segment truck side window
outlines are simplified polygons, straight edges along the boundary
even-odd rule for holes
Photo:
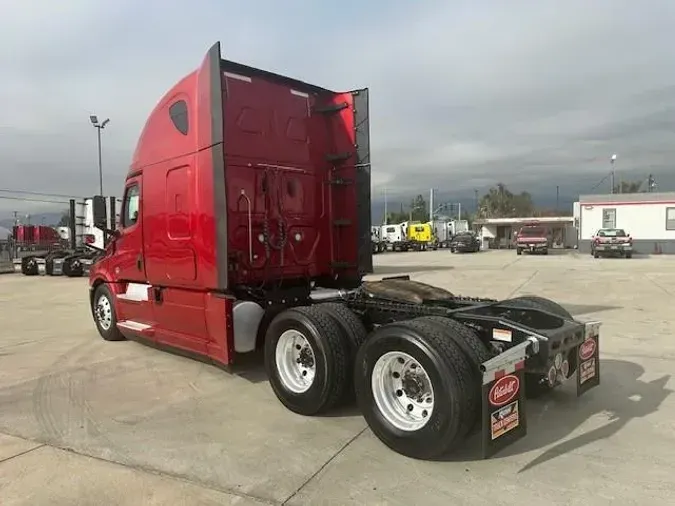
[[[169,108],[169,114],[172,122],[175,127],[181,134],[186,135],[188,134],[189,128],[188,109],[187,104],[185,100],[180,100],[172,104]]]
[[[124,210],[122,218],[122,225],[124,229],[135,224],[138,219],[140,195],[139,194],[139,188],[136,184],[127,188],[124,203]]]

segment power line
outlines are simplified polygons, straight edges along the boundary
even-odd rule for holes
[[[38,199],[23,197],[17,197],[0,195],[0,199],[5,200],[23,201],[28,202],[40,202],[44,203],[63,204],[68,204],[70,201],[62,201],[52,200]]]
[[[611,172],[610,172],[591,188],[590,191],[592,191],[596,189],[608,179],[612,174]]]
[[[0,193],[6,193],[24,195],[30,195],[50,197],[63,198],[68,198],[66,199],[75,198],[85,198],[77,195],[55,194],[51,193],[46,193],[30,191],[17,190],[5,189],[0,189]]]

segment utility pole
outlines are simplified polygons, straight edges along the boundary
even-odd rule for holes
[[[97,115],[90,115],[90,120],[93,127],[97,129],[98,151],[99,178],[99,187],[100,195],[103,196],[103,183],[102,160],[101,135],[102,131],[109,122],[110,120],[109,118],[104,120],[103,122],[99,123]]]
[[[429,220],[432,224],[433,223],[434,213],[434,190],[432,187],[430,190],[429,212]]]
[[[614,194],[615,192],[615,170],[614,166],[617,156],[616,154],[613,154],[610,161],[611,165],[611,192],[609,193]]]
[[[557,185],[556,188],[556,212],[560,211],[559,210],[559,185]]]
[[[387,189],[385,186],[384,191],[384,225],[388,225],[388,200]]]

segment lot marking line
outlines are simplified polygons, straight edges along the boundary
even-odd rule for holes
[[[43,447],[47,446],[48,445],[43,443],[34,447],[14,455],[0,460],[0,464],[16,458],[27,454]],[[23,438],[17,438],[20,439],[25,439]]]
[[[368,430],[368,426],[366,426],[348,441],[333,455],[323,464],[319,467],[315,473],[314,473],[291,494],[285,500],[281,502],[281,506],[287,505],[289,501],[290,501],[306,486],[329,465],[338,456],[367,430]]]
[[[520,285],[512,291],[509,294],[506,298],[509,299],[513,297],[513,295],[517,293],[532,281],[538,274],[538,270],[536,270],[535,272]]]

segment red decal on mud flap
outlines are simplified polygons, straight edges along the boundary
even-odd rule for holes
[[[600,384],[600,369],[599,346],[599,335],[596,333],[592,334],[587,330],[588,335],[585,341],[578,346],[577,354],[579,361],[577,377],[577,396],[583,395],[584,393]]]
[[[580,375],[579,381],[581,385],[596,376],[596,372],[595,365],[595,359],[591,359],[580,363],[579,373]]]
[[[524,369],[518,368],[512,372],[483,385],[482,390],[482,405],[481,428],[482,454],[483,458],[488,458],[525,436],[527,431],[526,403],[524,381]]]
[[[579,347],[579,358],[583,361],[587,360],[593,356],[596,350],[596,343],[594,339],[588,337]]]
[[[518,377],[514,375],[507,375],[496,381],[490,390],[489,395],[489,400],[492,405],[498,407],[502,406],[508,403],[518,395],[520,388],[520,381]]]
[[[491,413],[491,418],[490,422],[491,430],[491,439],[494,440],[502,436],[508,432],[519,426],[519,404],[517,400],[507,405],[500,408]]]

